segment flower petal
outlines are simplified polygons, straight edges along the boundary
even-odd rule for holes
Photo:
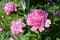
[[[50,27],[50,24],[45,24],[45,27]]]
[[[31,31],[33,31],[37,30],[39,26],[33,26],[31,29]]]
[[[52,20],[47,19],[45,25],[45,27],[50,27],[51,21]]]
[[[44,31],[45,28],[43,27],[39,27],[39,31],[41,32]]]
[[[46,22],[46,23],[51,24],[51,20],[47,19]]]
[[[12,37],[8,39],[13,40],[14,40]]]

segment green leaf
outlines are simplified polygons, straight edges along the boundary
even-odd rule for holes
[[[44,40],[51,40],[51,37],[48,37]]]
[[[60,19],[60,17],[58,16],[56,17],[54,17],[54,21],[59,21]]]
[[[19,40],[29,40],[29,37],[22,35],[17,36],[21,39]]]
[[[10,34],[8,31],[6,34],[6,36],[4,40],[7,40],[9,38]]]
[[[39,35],[39,32],[37,30],[35,31],[33,32]]]
[[[27,37],[36,37],[38,35],[34,34],[32,34],[28,33],[24,35]]]
[[[17,36],[11,33],[12,37],[16,40],[19,40]]]
[[[59,38],[56,38],[56,40],[60,40]]]
[[[3,33],[0,38],[2,38],[0,40],[4,40],[6,33],[7,32],[3,32]]]

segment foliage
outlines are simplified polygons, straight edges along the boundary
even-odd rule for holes
[[[12,36],[14,39],[15,40],[60,40],[60,30],[59,32],[60,28],[60,16],[54,17],[53,14],[54,12],[59,11],[60,13],[60,0],[57,0],[52,3],[49,4],[49,7],[47,3],[50,1],[48,0],[30,0],[30,4],[28,9],[28,2],[27,1],[29,0],[26,0],[26,6],[27,6],[25,10],[23,9],[22,5],[21,0],[0,0],[0,27],[4,28],[5,29],[1,32],[0,33],[0,40],[10,40],[8,39]],[[27,22],[25,22],[26,18],[26,17],[31,11],[32,10],[34,9],[41,9],[47,11],[49,13],[49,17],[48,17],[52,22],[51,26],[49,27],[51,28],[46,28],[44,32],[35,31],[35,32],[30,31],[30,27],[28,26],[27,26],[23,29],[25,30],[24,34],[20,35],[20,34],[17,36],[11,33],[10,30],[11,25],[11,21],[14,20],[21,18],[23,18],[25,23]],[[10,1],[14,2],[17,6],[18,7],[18,11],[16,12],[11,13],[13,14],[7,15],[5,14],[4,9],[3,9],[5,4],[8,2],[10,2]]]

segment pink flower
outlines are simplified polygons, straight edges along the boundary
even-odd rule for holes
[[[12,2],[8,2],[8,4],[7,2],[4,8],[4,10],[8,16],[11,12],[17,11],[16,5]]]
[[[14,20],[12,21],[11,32],[14,34],[19,35],[17,34],[22,34],[24,32],[22,28],[26,27],[25,26],[25,22],[24,24],[21,19],[17,19],[19,20]]]
[[[11,36],[9,39],[10,40],[14,40]]]
[[[27,20],[27,24],[31,26],[32,26],[31,30],[34,31],[38,29],[40,32],[44,31],[45,27],[45,23],[47,19],[48,13],[46,11],[40,10],[34,10],[28,15]]]
[[[3,31],[3,28],[0,28],[0,31]]]

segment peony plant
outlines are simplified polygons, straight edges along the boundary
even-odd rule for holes
[[[7,15],[15,11],[17,11],[17,7],[13,2],[9,2],[5,4],[4,11],[5,11]]]
[[[45,1],[41,0],[1,0],[0,3],[0,40],[60,40],[60,34],[59,36],[60,32],[59,29],[60,31],[60,26],[59,28],[60,24],[59,21],[60,23],[60,9],[59,11],[60,7],[59,3],[60,5],[59,1],[60,2],[59,0],[43,0]]]

